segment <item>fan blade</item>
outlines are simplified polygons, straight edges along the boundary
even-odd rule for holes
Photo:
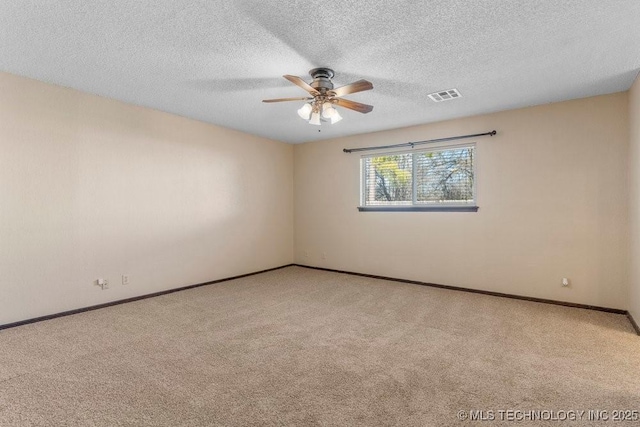
[[[314,98],[308,97],[301,97],[299,98],[286,98],[274,99],[270,99],[262,100],[262,102],[267,103],[279,102],[294,101],[310,100]]]
[[[374,89],[372,83],[368,81],[363,79],[347,85],[339,87],[330,91],[334,93],[338,97],[353,93]]]
[[[339,98],[335,98],[332,102],[339,106],[356,111],[362,113],[368,113],[373,110],[373,106]]]
[[[311,86],[299,77],[291,75],[284,75],[283,77],[291,82],[296,85],[300,87],[311,94],[314,95],[318,94],[318,91]]]

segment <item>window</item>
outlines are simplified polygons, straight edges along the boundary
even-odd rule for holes
[[[361,159],[361,204],[360,211],[477,211],[475,196],[475,145],[432,148],[427,150],[416,150],[366,156]]]

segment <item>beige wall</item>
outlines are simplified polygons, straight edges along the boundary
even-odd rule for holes
[[[640,77],[637,77],[629,93],[630,143],[629,163],[630,175],[630,234],[631,238],[630,265],[631,270],[630,289],[630,297],[629,310],[637,323],[640,323]]]
[[[437,283],[632,310],[637,320],[640,316],[640,246],[640,82],[629,92],[388,131],[293,146],[19,77],[0,73],[0,324],[283,265],[292,262]],[[344,154],[341,148],[398,143],[495,129],[500,132],[496,137],[477,139],[479,213],[359,213],[359,154]],[[103,291],[92,282],[99,277],[110,279],[110,289]],[[569,289],[559,286],[562,276],[572,279]],[[631,206],[628,202],[627,172],[631,175]],[[131,285],[121,285],[121,274],[130,274]],[[629,273],[632,285],[629,307]],[[630,172],[625,166],[630,154]]]
[[[0,277],[0,324],[274,267],[290,263],[293,257],[292,146],[148,109],[137,107],[7,74],[0,74]],[[100,276],[111,280],[110,289],[102,291],[91,283]],[[130,285],[121,284],[121,274],[130,274]]]
[[[414,127],[299,145],[294,149],[295,261],[302,264],[536,297],[623,309],[627,309],[628,289],[628,210],[627,195],[628,113],[627,92],[510,111]],[[375,146],[493,130],[498,130],[497,137],[477,139],[477,191],[480,210],[476,213],[394,212],[358,212],[359,194],[359,155],[342,153],[344,147]],[[570,277],[571,287],[561,288],[562,277]]]

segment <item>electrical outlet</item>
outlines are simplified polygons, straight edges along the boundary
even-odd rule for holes
[[[324,252],[322,252],[321,256],[322,260],[326,260],[326,253]]]
[[[567,278],[563,278],[562,281],[562,286],[564,287],[568,287],[569,285],[569,279]]]
[[[303,255],[305,258],[309,258],[309,253],[308,251],[304,251]]]
[[[122,275],[122,285],[128,285],[130,281],[129,275]]]
[[[103,290],[109,289],[109,284],[108,280],[100,278],[98,278],[95,283],[96,283],[96,285],[101,287],[102,291]]]

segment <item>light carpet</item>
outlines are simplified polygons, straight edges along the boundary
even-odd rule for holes
[[[524,416],[530,411],[640,410],[640,341],[625,316],[594,311],[481,295],[294,267],[288,267],[258,275],[0,331],[0,426],[329,426],[592,425],[635,425],[631,422],[589,421],[586,413],[580,421],[511,422],[499,420],[500,411],[514,410]],[[459,421],[458,412],[482,409],[493,421]]]

